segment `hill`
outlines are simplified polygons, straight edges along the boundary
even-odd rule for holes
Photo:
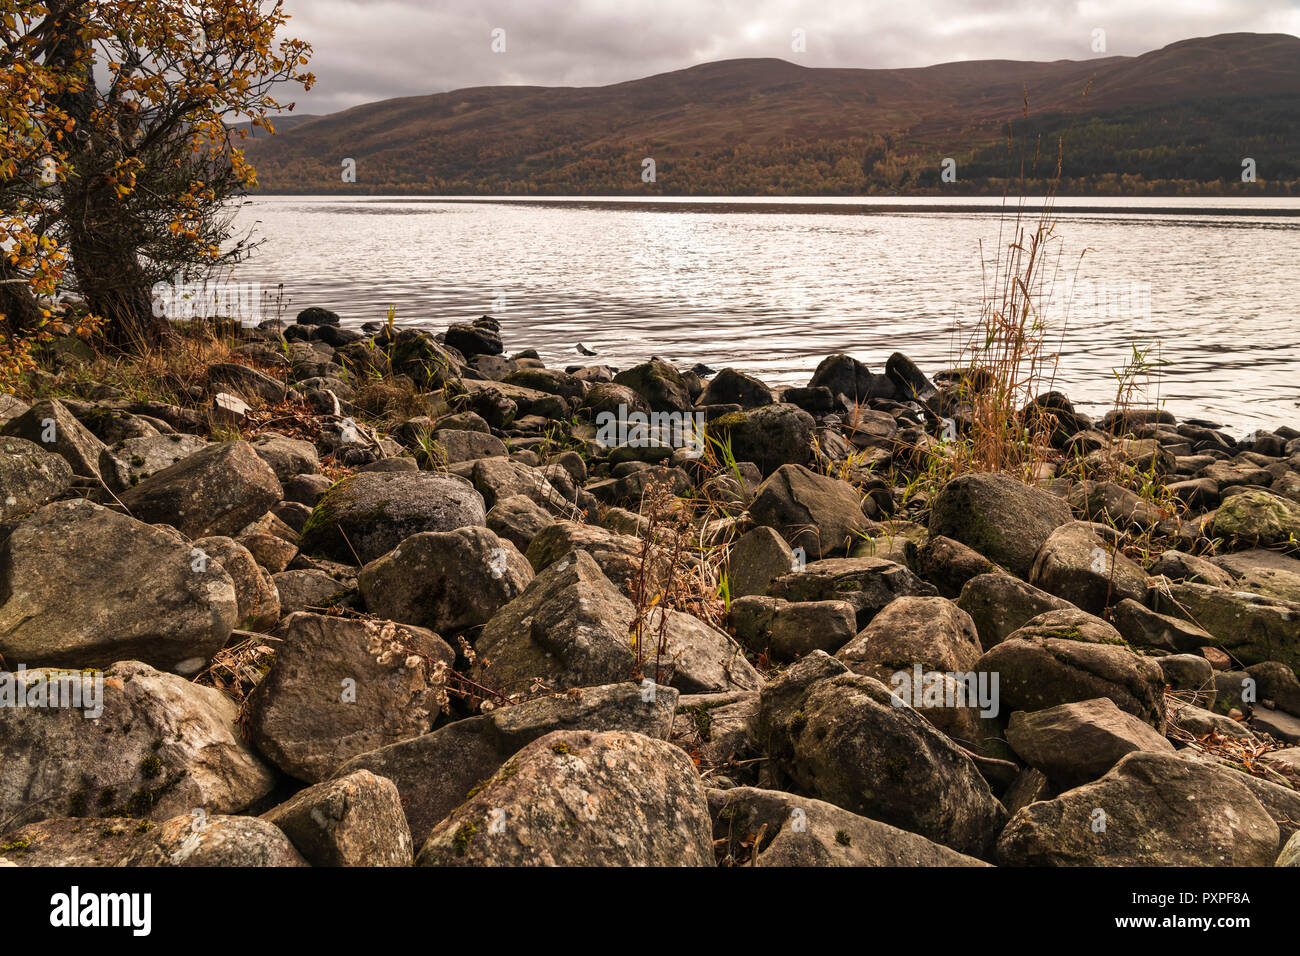
[[[1300,38],[1287,35],[1229,34],[1178,42],[1141,56],[1053,62],[971,61],[900,70],[810,68],[777,59],[731,59],[602,87],[484,87],[371,103],[300,123],[247,145],[264,190],[292,192],[605,194],[845,194],[997,191],[1021,169],[1051,176],[1061,135],[1065,137],[1062,190],[1176,192],[1263,191],[1300,193]],[[1259,182],[1246,186],[1239,181],[1244,157],[1256,159]],[[948,156],[957,161],[957,183],[940,183],[940,162]],[[357,163],[357,183],[343,183],[340,164],[349,157]],[[642,181],[643,159],[655,159],[655,182]]]

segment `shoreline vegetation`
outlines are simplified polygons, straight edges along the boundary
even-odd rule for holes
[[[1116,372],[1115,408],[1094,420],[1053,387],[1051,341],[1032,304],[1052,275],[1046,220],[1020,234],[991,277],[982,329],[951,368],[923,371],[899,353],[874,370],[850,355],[827,356],[805,387],[772,388],[739,369],[676,368],[655,358],[621,371],[589,363],[548,369],[530,352],[509,356],[491,317],[441,330],[376,323],[352,331],[321,307],[250,329],[222,321],[175,322],[165,342],[135,355],[95,350],[74,336],[44,342],[16,395],[0,397],[0,656],[33,689],[72,670],[94,684],[98,721],[39,703],[0,708],[0,858],[9,863],[360,865],[593,864],[730,865],[1271,865],[1300,857],[1300,430],[1285,424],[1240,440],[1197,420],[1178,421],[1146,397],[1147,356]]]

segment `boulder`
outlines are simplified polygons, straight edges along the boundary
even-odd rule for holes
[[[1036,711],[1062,704],[1108,698],[1125,712],[1136,716],[1162,733],[1164,728],[1164,677],[1156,662],[1131,650],[1110,625],[1081,611],[1054,611],[1040,615],[985,653],[979,660],[974,670],[999,674],[999,690],[1003,712],[1018,710]]]
[[[1234,583],[1237,589],[1247,591],[1300,604],[1300,573],[1272,568],[1252,568]]]
[[[975,623],[984,650],[990,649],[1035,617],[1048,611],[1071,609],[1070,603],[1007,574],[999,573],[977,575],[964,585],[957,601],[958,607],[967,612]]]
[[[239,620],[238,594],[232,578],[217,561],[204,561],[202,552],[165,531],[81,499],[48,504],[21,523],[0,547],[0,654],[13,666],[99,667],[134,658],[158,668],[188,675],[196,673],[222,648]]]
[[[847,482],[817,474],[799,465],[789,464],[782,466],[759,486],[755,497],[749,506],[749,514],[756,524],[773,528],[793,547],[802,548],[808,560],[818,560],[824,557],[842,556],[875,525],[867,516],[857,491]]]
[[[1100,476],[1112,473],[1117,469],[1158,476],[1165,476],[1174,472],[1176,464],[1174,455],[1168,451],[1155,439],[1122,439],[1091,452],[1081,462],[1084,472]]]
[[[968,581],[981,575],[1002,573],[1002,569],[980,553],[958,541],[943,536],[927,537],[914,550],[910,566],[922,578],[936,585],[944,597],[957,598]]]
[[[727,569],[729,592],[733,600],[749,595],[764,595],[771,581],[777,576],[799,570],[792,549],[775,529],[767,526],[758,526],[743,534],[729,552]]]
[[[676,496],[685,496],[692,486],[691,479],[682,468],[659,465],[630,471],[619,478],[592,483],[587,490],[597,499],[607,504],[622,506],[640,511],[645,503],[648,496],[653,497],[664,493]]]
[[[1212,705],[1214,696],[1214,672],[1212,666],[1204,657],[1194,654],[1169,654],[1156,659],[1161,668],[1166,684],[1171,690],[1192,691],[1197,695],[1197,702],[1207,706]]]
[[[1153,565],[1148,566],[1151,575],[1161,575],[1173,581],[1190,581],[1212,585],[1218,587],[1232,587],[1233,576],[1209,560],[1175,550],[1168,550],[1161,553]]]
[[[319,500],[300,537],[301,552],[348,563],[364,564],[389,553],[408,537],[421,532],[445,532],[468,526],[484,526],[487,515],[482,496],[466,481],[447,474],[428,472],[369,472],[355,474],[337,483]]]
[[[118,662],[100,674],[39,670],[26,672],[29,688],[45,681],[52,688],[61,676],[81,681],[83,710],[69,707],[0,707],[0,817],[13,826],[54,816],[101,817],[120,815],[161,819],[202,807],[211,813],[235,813],[270,793],[276,778],[243,743],[235,728],[237,706],[217,691],[153,669],[138,661]]]
[[[400,627],[388,622],[348,619],[299,612],[286,617],[274,633],[279,640],[275,662],[245,703],[249,738],[259,751],[286,773],[311,784],[327,778],[338,765],[357,754],[431,731],[445,702],[446,669],[454,663],[455,653],[438,635],[417,627]]]
[[[171,433],[153,436],[129,438],[116,442],[109,450],[112,458],[113,470],[111,476],[105,468],[103,478],[116,491],[124,490],[157,473],[180,462],[209,445],[208,441],[198,436],[180,433]]]
[[[637,582],[645,565],[647,590],[657,590],[669,571],[669,560],[661,547],[648,547],[645,539],[608,530],[599,526],[561,520],[554,522],[539,533],[530,544],[526,555],[534,570],[539,573],[577,550],[585,551],[596,563],[607,578],[630,600],[635,600]]]
[[[680,373],[667,363],[653,359],[617,374],[614,378],[614,384],[630,389],[642,398],[652,411],[685,412],[692,406],[689,390]]]
[[[309,474],[295,476],[283,483],[284,496],[285,502],[294,502],[303,504],[310,510],[332,486],[334,482],[324,475]]]
[[[517,597],[534,577],[533,568],[511,543],[500,539],[486,527],[465,527],[445,532],[421,532],[403,540],[397,548],[363,567],[357,580],[368,610],[384,619],[425,627],[446,635],[487,623],[500,607]]]
[[[712,866],[711,821],[703,788],[691,760],[679,749],[662,741],[627,731],[556,731],[527,745],[479,791],[433,829],[418,856],[417,865],[672,866]]]
[[[389,342],[389,361],[394,374],[408,376],[418,389],[438,390],[457,378],[460,363],[427,332],[417,329],[403,329]]]
[[[466,390],[466,396],[456,399],[455,408],[479,414],[493,428],[502,429],[532,416],[539,429],[555,421],[567,421],[571,413],[571,402],[564,398],[534,389],[502,382],[479,382],[464,378],[456,384]]]
[[[272,824],[256,817],[216,815],[201,810],[195,813],[186,813],[167,820],[155,828],[122,859],[119,865],[133,867],[300,867],[308,865],[283,832]]]
[[[950,601],[941,597],[902,596],[889,603],[871,622],[835,655],[853,671],[887,683],[894,672],[920,662],[926,670],[961,672],[973,670],[982,653],[974,623],[966,613]]]
[[[298,611],[321,611],[343,604],[355,589],[355,582],[350,579],[340,580],[323,571],[315,569],[286,570],[272,576],[280,601],[282,617]]]
[[[978,678],[974,688],[964,682],[964,675],[974,673],[982,650],[974,624],[969,615],[945,598],[902,596],[890,603],[859,633],[834,655],[855,673],[874,678],[897,692],[905,686],[904,700],[949,737],[976,753],[982,750],[985,733],[980,714],[981,702],[966,696],[971,689],[978,691]],[[924,702],[923,687],[914,687],[917,667],[922,675],[943,674],[944,700],[933,706]],[[953,706],[946,702],[951,684]],[[984,702],[996,709],[995,697]],[[991,693],[994,685],[986,684]]]
[[[938,394],[938,390],[913,361],[899,351],[889,355],[886,364],[886,375],[895,387],[897,400],[905,402],[916,402],[924,405],[932,402]]]
[[[625,385],[616,384],[612,382],[601,382],[592,385],[580,406],[580,411],[594,421],[599,420],[626,421],[629,415],[634,413],[648,415],[651,411],[650,404],[637,392]]]
[[[1104,523],[1119,528],[1130,526],[1137,529],[1148,529],[1157,525],[1165,518],[1160,509],[1133,491],[1113,482],[1084,480],[1074,485],[1067,495],[1067,499],[1076,513],[1084,521]]]
[[[433,434],[431,444],[426,447],[426,451],[434,467],[444,467],[451,464],[491,457],[505,456],[508,450],[504,442],[496,436],[474,430],[438,429]]]
[[[847,601],[854,609],[858,629],[864,628],[878,612],[900,596],[933,596],[937,593],[933,586],[921,580],[900,564],[880,558],[866,557],[862,558],[832,558],[810,563],[801,571],[779,576],[768,587],[768,595],[793,602],[836,600]]]
[[[643,673],[645,677],[671,686],[687,694],[717,693],[736,689],[753,690],[761,686],[762,678],[746,658],[741,647],[729,636],[697,617],[677,610],[656,608],[646,614],[639,638],[646,642],[646,657]]]
[[[283,382],[261,371],[245,365],[227,362],[216,362],[207,367],[208,386],[210,391],[232,393],[257,404],[284,402],[288,394],[288,388]]]
[[[536,367],[525,367],[514,370],[502,378],[502,382],[572,399],[581,399],[584,394],[585,385],[580,379],[559,370]]]
[[[1220,491],[1233,486],[1254,485],[1267,486],[1272,480],[1272,476],[1268,470],[1243,459],[1235,461],[1215,461],[1200,469],[1198,474],[1203,478],[1213,482]]]
[[[0,429],[0,435],[22,439],[38,445],[46,451],[61,456],[71,468],[74,475],[85,478],[100,479],[103,466],[110,456],[106,445],[80,423],[72,413],[61,401],[51,399],[38,402],[21,414],[6,421]]]
[[[729,618],[732,630],[743,645],[755,652],[767,652],[778,661],[793,661],[816,649],[832,653],[850,642],[857,630],[855,609],[848,602],[840,600],[812,601],[795,603],[760,595],[752,595],[732,600]]]
[[[1108,548],[1090,524],[1073,521],[1054,530],[1040,549],[1029,576],[1030,583],[1092,614],[1104,616],[1110,607],[1126,599],[1142,602],[1146,597],[1147,576],[1141,568],[1116,549]]]
[[[497,325],[493,320],[480,319],[471,324],[454,324],[448,328],[444,340],[446,345],[457,350],[467,358],[482,355],[500,355],[504,350]]]
[[[297,475],[312,474],[319,474],[321,469],[317,448],[310,442],[291,438],[275,432],[264,432],[251,443],[254,452],[270,466],[279,481],[284,482]]]
[[[35,822],[0,835],[0,860],[21,867],[113,867],[157,825],[149,821],[125,818],[106,824],[92,825],[84,818],[60,817]]]
[[[739,405],[743,409],[755,408],[772,404],[777,400],[771,388],[755,378],[731,368],[723,368],[705,388],[698,401],[700,406],[719,405]]]
[[[1069,791],[1052,800],[1031,803],[1017,812],[998,837],[997,862],[1010,866],[1271,866],[1278,855],[1279,829],[1247,787],[1227,773],[1190,762],[1168,753],[1137,752],[1127,755],[1101,779]]]
[[[10,394],[0,393],[0,426],[15,418],[29,410],[30,406]]]
[[[1256,681],[1258,700],[1272,701],[1278,709],[1295,716],[1300,716],[1300,682],[1294,670],[1277,661],[1266,661],[1247,667],[1247,674]]]
[[[297,325],[312,326],[340,326],[340,317],[332,311],[319,307],[310,307],[299,312],[295,321]]]
[[[561,695],[549,695],[498,708],[444,726],[430,733],[356,756],[336,770],[336,778],[366,770],[392,781],[397,787],[412,834],[426,834],[469,796],[523,746],[553,731],[587,730],[591,731],[626,730],[665,740],[668,736],[679,694],[672,688],[627,682],[586,688]]]
[[[190,551],[198,550],[217,563],[231,577],[235,592],[237,605],[237,627],[245,630],[262,631],[273,627],[280,618],[281,610],[280,596],[271,574],[255,560],[254,555],[245,547],[229,537],[215,536],[195,540]]]
[[[1249,549],[1242,551],[1230,552],[1219,555],[1209,560],[1213,565],[1227,572],[1231,579],[1240,579],[1254,571],[1276,570],[1292,574],[1300,574],[1300,559],[1274,550],[1258,549]],[[1207,578],[1201,583],[1216,584],[1220,583]]]
[[[758,691],[738,691],[718,694],[684,695],[679,699],[670,740],[689,754],[703,773],[710,770],[726,773],[739,769],[738,761],[763,757],[756,744],[753,731],[758,711]]]
[[[1168,726],[1201,737],[1214,733],[1226,738],[1232,738],[1254,744],[1257,738],[1245,724],[1195,705],[1179,703],[1175,700],[1171,700],[1167,713]],[[1209,688],[1213,692],[1213,683]]]
[[[468,476],[482,497],[487,508],[492,508],[501,500],[514,496],[521,495],[529,498],[552,514],[565,515],[572,511],[572,505],[555,488],[540,469],[529,466],[521,462],[499,457],[474,460]]]
[[[1300,832],[1292,836],[1283,848],[1274,865],[1278,867],[1300,867]]]
[[[259,456],[248,442],[234,441],[208,446],[143,480],[120,495],[120,501],[130,514],[143,521],[169,524],[191,538],[219,535],[232,536],[263,515],[282,498],[282,488],[271,467]]]
[[[812,458],[812,442],[816,421],[811,414],[792,404],[780,403],[723,415],[709,423],[710,440],[728,444],[735,460],[753,462],[766,477],[785,465],[806,465]]]
[[[1164,583],[1152,591],[1156,611],[1191,621],[1214,637],[1216,644],[1246,665],[1272,660],[1282,662],[1294,670],[1300,668],[1300,604],[1247,592],[1188,582]]]
[[[276,534],[255,523],[245,529],[236,538],[237,543],[249,552],[260,567],[271,574],[283,573],[298,554],[297,535],[293,535],[292,539]]]
[[[707,795],[714,824],[714,842],[725,849],[724,863],[788,867],[831,866],[866,867],[904,867],[985,866],[989,865],[913,833],[850,812],[831,803],[783,792],[745,787],[724,790],[709,789]],[[752,835],[763,834],[758,844],[747,845]]]
[[[362,769],[302,790],[288,801],[263,814],[261,818],[282,830],[297,850],[312,866],[410,866],[413,860],[413,844],[398,789],[391,781]]]
[[[1190,622],[1154,611],[1134,599],[1125,599],[1110,609],[1111,621],[1124,639],[1134,646],[1152,648],[1173,652],[1191,652],[1215,643],[1213,636]]]
[[[1167,739],[1148,724],[1121,710],[1109,698],[1065,704],[1033,712],[1018,711],[1012,714],[1006,732],[1006,740],[1019,757],[1031,766],[1041,771],[1062,791],[1097,779],[1106,773],[1124,756],[1135,751],[1173,753],[1174,749]]]
[[[0,437],[0,522],[25,513],[62,495],[71,485],[74,471],[66,459],[22,438]]]
[[[850,405],[865,405],[869,399],[881,398],[892,399],[897,396],[893,382],[886,375],[875,375],[862,363],[845,354],[837,353],[826,358],[819,364],[808,384],[808,389],[826,388],[835,396]]]
[[[1300,503],[1263,491],[1251,491],[1226,497],[1215,512],[1210,525],[1210,532],[1214,537],[1223,538],[1237,546],[1271,547],[1295,542],[1300,536]]]
[[[525,495],[513,495],[498,500],[486,514],[487,527],[500,537],[510,541],[522,553],[526,553],[533,539],[557,520],[551,514]]]
[[[971,473],[952,479],[941,489],[932,502],[929,526],[931,536],[944,536],[962,542],[1020,577],[1027,577],[1037,555],[1053,531],[1072,520],[1070,508],[1064,500],[1005,474]]]
[[[660,681],[690,692],[752,689],[760,680],[733,640],[702,622],[676,611],[668,611],[666,622],[655,613],[641,625],[646,646],[639,665],[631,637],[637,613],[631,602],[618,591],[587,552],[577,550],[539,573],[522,595],[500,609],[479,635],[475,647],[479,660],[472,672],[474,680],[505,694],[526,689],[539,679],[553,690],[618,682],[643,676],[656,678],[671,674]],[[662,659],[657,653],[661,622],[666,646]]]
[[[1267,779],[1248,771],[1243,764],[1232,759],[1200,751],[1196,748],[1189,747],[1177,752],[1181,758],[1225,772],[1234,779],[1244,784],[1258,800],[1265,811],[1278,826],[1280,844],[1285,844],[1300,828],[1300,794],[1288,783],[1274,782],[1284,778],[1274,775]]]
[[[959,852],[975,856],[985,855],[1006,816],[969,755],[877,680],[849,672],[841,662],[815,650],[763,690],[756,736],[766,744],[777,781],[850,811],[919,834]]]

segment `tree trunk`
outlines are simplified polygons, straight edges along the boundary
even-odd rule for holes
[[[0,325],[0,329],[10,335],[33,331],[39,324],[42,316],[41,312],[26,280],[20,277],[12,268],[4,256],[0,255]]]
[[[96,128],[91,119],[96,107],[92,53],[85,45],[80,28],[81,5],[68,10],[54,27],[57,40],[49,58],[83,74],[83,90],[61,96],[58,103],[77,124],[69,140],[72,171],[63,186],[63,214],[73,275],[91,313],[104,319],[103,332],[108,340],[119,347],[136,348],[157,342],[169,329],[165,318],[153,316],[151,289],[119,198],[109,177],[124,152],[122,142],[111,134],[112,127]]]

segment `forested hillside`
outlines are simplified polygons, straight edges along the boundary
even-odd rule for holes
[[[1300,189],[1300,38],[1283,35],[1233,34],[1182,42],[1142,56],[1045,63],[978,61],[899,70],[810,69],[780,60],[732,60],[599,88],[492,87],[386,101],[302,122],[274,137],[247,144],[263,190],[275,192],[610,194],[639,195],[961,193],[999,192],[1011,181],[1052,178],[1061,153],[1063,192],[1296,194]],[[1255,182],[1242,182],[1244,159],[1254,159]],[[940,178],[944,159],[955,161],[954,182]],[[344,160],[356,161],[355,183],[342,176]]]

